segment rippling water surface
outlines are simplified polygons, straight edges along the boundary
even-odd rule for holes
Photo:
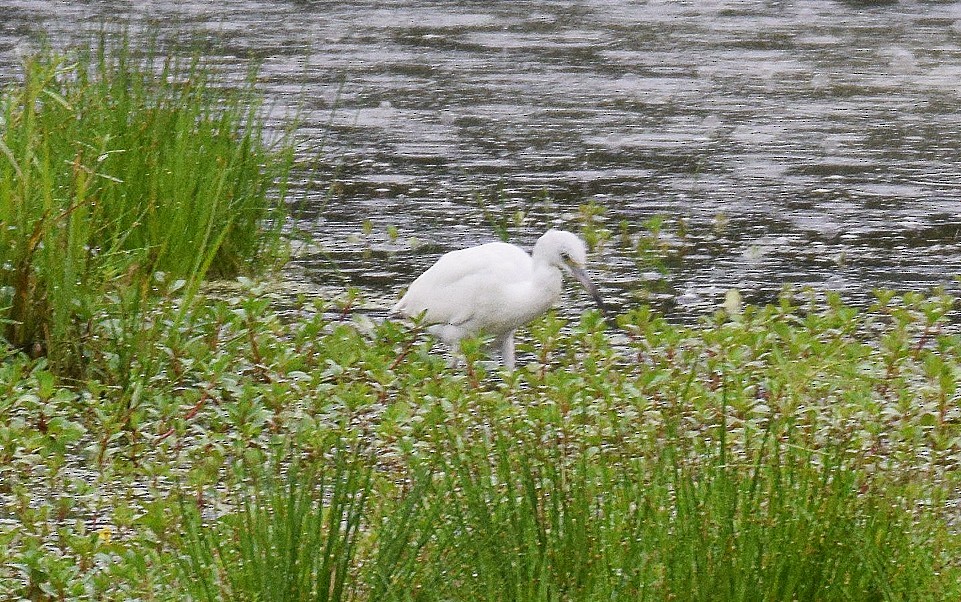
[[[577,228],[579,207],[590,202],[604,208],[602,226],[638,234],[647,220],[659,216],[683,255],[669,263],[666,279],[654,286],[651,267],[631,261],[613,242],[597,251],[593,270],[604,291],[626,308],[653,289],[665,310],[688,316],[705,312],[733,287],[750,299],[769,300],[788,284],[838,290],[854,302],[864,302],[876,286],[923,290],[942,285],[954,291],[961,266],[961,2],[631,2],[616,0],[537,2],[280,2],[95,2],[19,0],[0,5],[0,80],[16,78],[17,57],[42,35],[66,45],[105,22],[157,25],[171,52],[188,54],[197,48],[241,78],[250,60],[263,60],[262,82],[278,118],[299,107],[304,158],[317,154],[320,168],[300,183],[304,198],[294,223],[314,240],[292,264],[289,277],[318,292],[357,286],[381,306],[441,252],[492,239],[500,227],[525,246],[550,224]]]

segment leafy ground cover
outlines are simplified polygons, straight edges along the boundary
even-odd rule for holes
[[[190,308],[179,322],[165,319],[177,306],[156,306],[150,320],[167,324],[150,377],[128,403],[96,379],[65,389],[44,362],[10,351],[3,363],[0,427],[0,588],[14,599],[449,600],[819,600],[954,599],[961,581],[956,515],[961,426],[956,391],[961,337],[943,330],[952,298],[884,295],[869,312],[836,303],[748,307],[734,317],[723,313],[692,327],[673,325],[644,308],[620,318],[620,330],[606,329],[595,313],[572,325],[552,315],[534,324],[515,374],[492,371],[474,355],[467,369],[451,370],[427,341],[398,324],[343,317],[339,307],[305,303],[282,320],[265,297],[249,292]]]

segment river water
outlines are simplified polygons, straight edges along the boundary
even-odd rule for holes
[[[494,239],[499,231],[526,247],[549,225],[579,229],[586,205],[595,206],[597,225],[638,238],[651,218],[663,218],[663,240],[675,253],[661,268],[626,254],[617,236],[594,253],[591,269],[605,294],[623,309],[647,298],[678,317],[703,315],[735,287],[749,300],[769,301],[786,285],[838,291],[854,303],[865,303],[876,286],[918,291],[940,286],[957,291],[954,275],[961,274],[961,2],[709,1],[674,2],[617,0],[476,2],[293,1],[163,2],[1,0],[0,5],[0,80],[16,78],[17,57],[45,34],[57,45],[72,44],[103,23],[157,26],[171,53],[191,53],[196,47],[240,78],[251,60],[263,61],[261,80],[278,126],[292,110],[300,111],[303,159],[317,158],[315,170],[299,179],[297,212],[291,224],[308,240],[287,271],[292,287],[324,294],[357,286],[376,307],[386,307],[400,288],[444,251]],[[574,294],[574,308],[588,304],[586,296]]]

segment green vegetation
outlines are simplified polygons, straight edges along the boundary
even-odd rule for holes
[[[236,277],[282,247],[277,206],[291,162],[289,145],[267,149],[252,87],[229,93],[199,64],[156,63],[103,43],[98,54],[69,59],[45,55],[27,61],[24,83],[4,92],[0,166],[0,288],[4,338],[0,340],[0,600],[396,600],[400,601],[785,600],[961,600],[961,551],[956,514],[961,456],[961,337],[947,328],[954,298],[878,292],[875,307],[856,311],[834,297],[802,304],[786,296],[777,306],[739,307],[733,294],[727,308],[691,327],[672,324],[645,305],[621,317],[616,329],[589,312],[576,324],[552,314],[534,323],[520,347],[517,372],[490,371],[475,342],[466,347],[466,369],[451,370],[425,339],[398,324],[351,315],[355,292],[342,302],[300,300],[280,316],[265,293],[241,277],[242,289],[229,299],[207,299],[198,286],[205,276]],[[595,206],[584,206],[583,226],[598,247],[620,240],[642,261],[666,252],[658,221],[636,242],[626,226],[617,235],[601,227]]]
[[[537,322],[521,352],[528,363],[512,375],[490,372],[475,358],[467,370],[449,370],[427,341],[394,324],[339,320],[340,308],[303,303],[295,320],[282,321],[253,290],[237,298],[191,307],[179,322],[166,319],[177,307],[157,306],[149,319],[166,325],[154,372],[131,408],[118,403],[114,392],[93,379],[77,389],[60,387],[45,361],[11,353],[0,369],[0,478],[4,520],[0,525],[0,589],[28,599],[178,599],[287,600],[610,600],[945,600],[961,595],[960,544],[949,520],[958,488],[959,424],[956,393],[961,337],[941,332],[952,299],[885,296],[867,313],[837,303],[747,308],[736,319],[721,313],[695,327],[674,326],[643,308],[620,319],[629,337],[615,345],[595,313],[572,325],[554,316]]]
[[[137,322],[147,297],[175,282],[187,284],[190,293],[205,276],[233,277],[277,255],[286,176],[290,169],[292,144],[283,139],[275,150],[268,147],[252,76],[242,89],[228,90],[213,72],[197,60],[184,64],[154,56],[137,57],[127,43],[103,38],[96,51],[61,54],[48,50],[24,60],[23,81],[4,90],[0,103],[0,320],[5,340],[33,355],[46,355],[57,373],[81,377],[91,354],[115,352],[104,345],[98,325],[113,320]]]

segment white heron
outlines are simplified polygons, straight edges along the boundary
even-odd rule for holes
[[[587,257],[586,244],[571,232],[551,229],[539,238],[530,255],[518,246],[502,242],[495,242],[446,253],[431,267],[412,282],[406,293],[394,307],[392,313],[408,317],[422,319],[429,332],[443,341],[457,354],[462,339],[483,334],[493,338],[493,345],[499,348],[504,366],[513,371],[515,360],[514,334],[516,330],[546,312],[559,300],[562,290],[562,272],[568,272],[583,285],[603,312],[605,309],[599,293],[584,268]]]

